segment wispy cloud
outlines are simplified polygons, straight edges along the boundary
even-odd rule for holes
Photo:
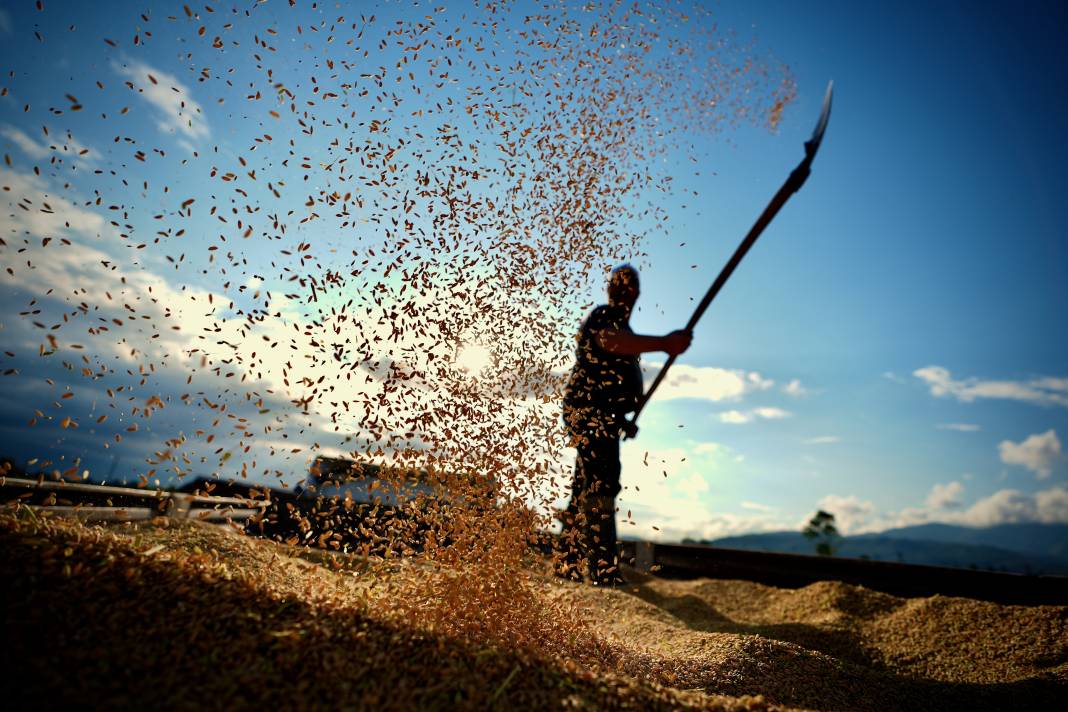
[[[725,453],[729,450],[725,445],[715,442],[699,442],[693,449],[696,454],[712,456],[716,456]]]
[[[1061,443],[1055,431],[1051,429],[1043,433],[1031,435],[1023,441],[1016,443],[1009,440],[1002,441],[998,446],[1001,461],[1006,464],[1020,465],[1036,473],[1039,479],[1046,479],[1051,475],[1053,465],[1061,458],[1062,452]]]
[[[980,426],[975,424],[961,423],[941,423],[936,426],[938,429],[958,431],[961,432],[976,432],[980,430]]]
[[[264,308],[276,317],[262,323],[252,339],[245,315],[218,307],[235,298],[234,292],[216,292],[172,278],[128,258],[128,247],[100,210],[77,200],[73,191],[56,191],[48,176],[0,167],[0,183],[7,206],[0,218],[0,228],[7,244],[18,243],[18,259],[11,259],[5,275],[11,306],[36,300],[33,312],[4,325],[5,349],[19,354],[18,366],[46,369],[51,391],[70,387],[79,397],[62,403],[67,412],[83,421],[89,414],[80,406],[106,402],[102,394],[91,395],[79,371],[59,371],[53,359],[26,358],[42,348],[42,325],[66,319],[73,305],[90,305],[95,327],[80,333],[76,346],[60,339],[51,352],[89,353],[112,366],[116,380],[146,364],[152,365],[137,390],[159,396],[169,404],[182,399],[194,379],[207,394],[227,393],[239,380],[252,396],[266,393],[274,404],[246,413],[250,433],[265,427],[277,445],[296,403],[307,399],[308,385],[323,376],[317,350],[307,342],[328,343],[338,325],[329,319],[316,321],[314,327],[301,304],[265,283],[250,281],[241,288],[264,289]],[[272,481],[267,465],[291,474],[304,468],[291,462],[307,455],[309,442],[337,443],[339,433],[358,433],[360,415],[355,403],[374,403],[395,387],[392,378],[347,378],[333,392],[338,400],[355,405],[343,410],[328,400],[307,403],[291,448],[272,452],[271,446],[240,459],[263,468],[261,481]],[[225,467],[215,450],[228,443],[236,447],[234,431],[210,446],[194,437],[184,446],[186,453],[199,452],[216,463],[203,468]],[[414,393],[408,402],[412,413],[429,412],[441,394],[430,389]],[[174,433],[198,429],[187,410],[167,408]],[[14,393],[0,394],[0,418],[27,405]],[[495,428],[510,428],[519,410],[504,408],[493,414]],[[386,352],[378,359],[387,374],[403,373],[405,367]],[[399,352],[410,351],[422,336],[412,333],[399,337]],[[443,437],[444,423],[427,427],[428,437]],[[372,444],[360,434],[348,447],[361,449]],[[374,341],[384,341],[392,326],[382,323]],[[532,398],[529,409],[558,407]],[[289,348],[261,348],[264,342],[282,344]],[[692,479],[689,490],[695,491],[702,483]],[[294,339],[292,332],[304,333],[309,339]],[[135,440],[126,436],[121,452]],[[158,415],[155,432],[164,432]],[[84,437],[91,427],[77,431]],[[151,437],[146,428],[140,438]],[[109,394],[106,401],[120,400]]]
[[[789,417],[793,414],[792,413],[783,409],[775,407],[761,407],[753,409],[752,412],[758,417],[766,419],[779,419]]]
[[[765,419],[769,420],[780,419],[789,417],[793,414],[783,409],[775,407],[758,407],[747,411],[731,410],[719,413],[720,422],[732,424],[744,424],[752,422],[758,419]]]
[[[839,436],[829,435],[824,436],[818,436],[805,439],[802,442],[807,445],[812,445],[833,444],[838,443],[842,440]]]
[[[1023,381],[999,380],[983,380],[976,378],[970,378],[959,380],[954,379],[950,371],[942,366],[933,365],[915,370],[912,374],[928,385],[931,394],[937,397],[949,396],[963,402],[971,402],[979,398],[1014,400],[1042,405],[1058,405],[1068,407],[1068,378],[1054,377],[1039,377]]]
[[[53,149],[68,156],[72,159],[87,164],[95,162],[94,155],[90,148],[78,141],[68,132],[63,143]]]
[[[52,143],[36,140],[20,128],[8,124],[0,125],[0,136],[6,139],[19,148],[27,157],[37,160],[47,158],[54,153],[72,160],[87,164],[93,161],[90,149],[76,140],[69,132],[65,134],[62,142]]]
[[[50,152],[48,147],[45,143],[40,143],[20,129],[10,125],[3,125],[0,129],[0,136],[8,140],[15,145],[27,156],[34,159],[39,159],[47,157]]]
[[[10,15],[5,9],[0,9],[0,34],[10,34],[13,30],[13,23]]]
[[[155,108],[157,113],[157,126],[161,132],[172,134],[180,134],[187,140],[196,141],[210,137],[210,129],[205,115],[200,104],[194,99],[190,90],[173,75],[136,60],[121,64],[117,62],[112,63],[113,68],[119,75],[127,77],[128,85],[135,89],[141,97]]]
[[[799,379],[793,379],[781,387],[782,392],[793,397],[801,397],[808,394],[809,390],[802,385]]]

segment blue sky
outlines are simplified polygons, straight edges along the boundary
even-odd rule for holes
[[[707,180],[707,222],[689,221],[679,238],[705,246],[700,274],[676,271],[668,258],[645,269],[645,293],[660,299],[667,313],[682,313],[688,295],[699,295],[800,154],[800,144],[815,121],[823,85],[832,77],[836,87],[834,114],[812,177],[759,242],[701,324],[687,363],[751,369],[779,384],[797,378],[809,393],[793,400],[771,389],[746,400],[789,411],[792,416],[737,425],[722,424],[696,404],[674,406],[690,432],[704,415],[703,432],[746,457],[724,477],[710,477],[708,495],[720,502],[743,498],[787,513],[807,497],[838,513],[855,510],[855,521],[907,522],[924,516],[980,522],[987,510],[1024,508],[1025,496],[1063,486],[1066,471],[1059,443],[1065,431],[1064,374],[1068,359],[1068,261],[1064,202],[1066,145],[1055,124],[1064,107],[1066,62],[1055,38],[1065,26],[1064,8],[1037,2],[1014,8],[980,3],[859,3],[721,5],[723,22],[749,29],[795,72],[800,94],[779,135],[747,134],[715,151],[718,176]],[[1022,443],[1033,436],[1027,467],[998,448],[1004,443]],[[957,506],[931,512],[926,501],[947,488]],[[1045,378],[1054,389],[1031,392],[1026,385]],[[652,331],[658,320],[638,315],[635,325]],[[667,403],[648,420],[669,412]],[[946,384],[944,396],[931,387]]]
[[[666,230],[642,244],[643,295],[631,324],[639,332],[660,333],[680,325],[801,155],[828,80],[835,80],[835,109],[811,178],[764,234],[697,328],[694,345],[672,373],[691,380],[663,389],[642,416],[642,434],[624,447],[623,535],[707,538],[752,530],[794,528],[819,506],[834,512],[848,532],[936,520],[982,525],[1006,521],[1068,521],[1067,465],[1062,444],[1068,429],[1068,210],[1063,201],[1068,145],[1060,134],[1068,64],[1058,44],[1068,13],[1054,2],[1013,7],[982,3],[762,3],[708,4],[716,23],[789,67],[798,89],[776,132],[742,122],[716,134],[693,134],[695,164],[668,154],[676,192],[648,197],[667,215]],[[180,5],[150,11],[147,23],[121,2],[108,13],[49,1],[41,13],[29,2],[5,7],[0,15],[5,96],[0,97],[0,150],[10,157],[0,228],[4,266],[20,267],[19,239],[56,234],[110,257],[134,283],[140,303],[163,315],[169,306],[200,327],[212,320],[183,300],[224,294],[247,312],[258,289],[282,291],[278,265],[297,263],[230,238],[239,261],[229,288],[204,249],[219,223],[206,207],[232,198],[205,177],[209,166],[232,171],[236,160],[266,155],[256,183],[242,183],[254,201],[270,204],[266,181],[300,185],[300,173],[281,165],[292,124],[276,123],[245,96],[262,75],[246,51],[205,55],[204,45],[223,21],[261,29],[322,20],[326,11],[275,3],[256,7],[257,20],[204,16],[206,39],[195,34],[200,18],[185,18]],[[5,368],[20,371],[1,380],[3,450],[24,458],[56,453],[117,477],[144,466],[166,437],[208,427],[217,412],[165,409],[103,454],[93,429],[25,428],[34,409],[56,401],[55,388],[92,389],[74,371],[39,356],[30,298],[55,321],[78,300],[57,295],[80,281],[100,287],[119,273],[90,267],[85,254],[69,250],[38,269],[32,280],[3,275]],[[230,415],[276,423],[290,442],[265,446],[259,460],[288,473],[300,473],[313,442],[331,446],[322,416],[301,427],[282,428],[290,398],[270,376],[260,386],[248,368],[256,398],[235,397]],[[277,53],[262,52],[282,83],[296,82],[312,59],[283,31]],[[302,226],[320,261],[348,265],[346,239]],[[159,393],[180,394],[198,356],[187,354],[153,376]],[[190,343],[135,332],[136,318],[120,330],[130,344],[188,352]],[[381,25],[434,12],[400,2],[376,9]],[[324,129],[317,136],[297,136],[300,153],[329,152]],[[24,196],[40,207],[42,194],[59,210],[41,214],[17,207]],[[186,229],[185,241],[124,238],[134,236]],[[233,311],[223,309],[227,339],[244,339]],[[364,8],[327,13],[353,15],[334,32],[345,39]],[[302,308],[275,300],[272,304],[299,323]],[[201,370],[195,377],[207,390],[225,388]],[[592,274],[585,285],[589,299],[598,298],[599,280]],[[226,474],[243,455],[239,455],[213,467]],[[98,393],[82,403],[97,417]],[[207,65],[213,79],[200,83],[195,73]],[[67,93],[86,105],[72,114]],[[66,211],[76,228],[53,222]],[[581,312],[563,313],[577,326]]]

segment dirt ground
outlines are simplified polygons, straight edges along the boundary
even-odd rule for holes
[[[792,590],[727,580],[671,581],[631,575],[633,585],[607,590],[559,581],[533,572],[483,585],[459,572],[432,571],[416,562],[379,562],[290,548],[203,524],[94,526],[24,515],[0,515],[0,568],[4,632],[0,660],[0,690],[5,700],[48,706],[70,705],[103,708],[274,707],[316,709],[552,709],[810,709],[823,710],[1010,709],[1055,706],[1068,692],[1068,607],[1006,606],[957,598],[904,599],[830,581]]]

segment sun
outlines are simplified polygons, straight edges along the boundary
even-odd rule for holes
[[[463,344],[458,349],[454,362],[457,367],[475,376],[482,374],[492,361],[492,353],[489,349],[482,345],[477,343]]]

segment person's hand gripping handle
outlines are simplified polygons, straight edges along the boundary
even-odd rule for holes
[[[692,330],[686,329],[681,329],[672,332],[662,337],[662,350],[672,357],[676,357],[687,350],[692,342],[693,335]]]

